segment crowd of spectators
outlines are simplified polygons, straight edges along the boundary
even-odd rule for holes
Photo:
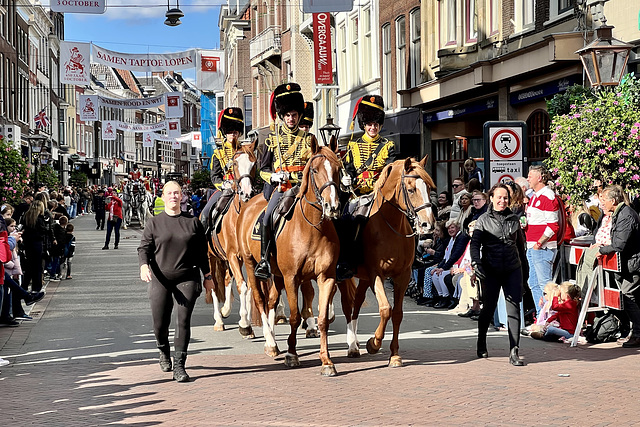
[[[451,184],[452,194],[445,190],[438,194],[434,209],[437,219],[432,235],[419,236],[413,273],[407,295],[413,297],[419,305],[452,310],[460,316],[482,321],[498,330],[510,330],[511,349],[516,348],[510,362],[519,367],[521,360],[517,355],[518,335],[530,335],[534,338],[555,341],[568,341],[582,325],[577,325],[582,296],[586,289],[587,280],[578,275],[577,280],[555,285],[553,273],[558,264],[558,246],[576,236],[594,234],[593,260],[616,251],[622,258],[622,271],[615,274],[615,281],[622,294],[624,309],[615,313],[622,323],[632,323],[631,334],[618,340],[626,347],[640,347],[640,219],[620,187],[594,188],[594,197],[578,212],[565,210],[561,195],[556,193],[543,166],[531,166],[527,176],[500,184],[500,197],[505,199],[505,206],[498,208],[494,197],[495,185],[488,193],[484,193],[482,173],[473,160],[464,163],[465,176],[454,179]],[[505,269],[498,271],[496,266],[507,256],[515,257],[509,265],[520,266],[509,280]],[[478,357],[487,357],[481,325],[478,346]],[[481,235],[474,236],[474,228],[482,218]],[[472,237],[482,240],[475,244],[479,252],[473,255]],[[560,237],[560,223],[566,223],[566,233]],[[522,240],[522,249],[506,249],[510,244],[515,248]],[[507,245],[509,233],[513,233],[513,242]],[[489,271],[482,271],[482,265],[488,266]],[[595,264],[590,264],[588,270],[593,270]],[[499,248],[503,254],[496,257]]]

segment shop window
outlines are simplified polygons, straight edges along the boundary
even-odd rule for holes
[[[543,110],[534,110],[527,120],[528,138],[528,158],[530,163],[538,162],[547,158],[549,154],[545,151],[547,147],[546,142],[550,140],[550,118],[547,112]]]
[[[446,190],[451,192],[451,181],[464,175],[463,162],[470,157],[476,159],[478,165],[482,170],[484,166],[483,147],[483,138],[479,137],[459,137],[451,139],[445,139],[435,140],[432,142],[433,150],[432,156],[434,160],[434,178],[439,192]]]

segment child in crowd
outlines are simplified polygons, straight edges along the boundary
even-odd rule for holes
[[[5,263],[5,272],[13,279],[18,283],[20,283],[20,276],[23,274],[22,271],[20,260],[18,253],[18,244],[21,239],[21,233],[18,231],[16,231],[16,221],[10,217],[5,219],[6,224],[9,234],[9,239],[14,238],[15,242],[13,246],[12,254],[12,258],[9,262]]]
[[[541,339],[546,331],[548,319],[557,312],[551,310],[552,299],[558,292],[559,286],[553,282],[548,282],[545,286],[543,296],[539,302],[541,308],[540,313],[535,322],[531,327],[531,336],[537,339]],[[557,320],[553,326],[559,326]]]
[[[75,250],[76,243],[74,233],[74,225],[70,223],[66,225],[66,232],[65,245],[62,265],[66,264],[66,279],[72,279],[71,270],[72,259],[74,254]]]
[[[549,317],[546,324],[547,326],[542,339],[549,341],[567,340],[572,338],[577,327],[579,312],[580,288],[576,285],[567,282],[563,282],[556,291],[551,302],[551,307],[556,313]],[[554,321],[558,321],[558,326],[554,326]],[[537,333],[535,337],[532,332],[532,337],[538,338]]]

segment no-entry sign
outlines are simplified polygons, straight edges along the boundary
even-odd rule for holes
[[[486,122],[484,126],[485,164],[485,175],[489,180],[489,187],[499,182],[504,182],[524,175],[524,164],[526,160],[526,123],[519,121],[502,121],[500,122]]]

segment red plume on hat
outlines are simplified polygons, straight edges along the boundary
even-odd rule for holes
[[[221,129],[221,124],[222,118],[224,114],[224,108],[220,113],[218,117],[217,124],[217,135],[219,138],[223,138],[222,132]]]
[[[269,108],[271,120],[271,127],[270,125],[272,132],[275,128],[275,123],[277,115],[275,104],[275,92],[276,91],[272,92],[270,97]]]
[[[354,130],[355,122],[358,111],[359,106],[361,101],[362,101],[363,97],[361,97],[356,103],[356,105],[355,105],[352,117],[352,120],[349,126],[349,128],[352,132]]]

